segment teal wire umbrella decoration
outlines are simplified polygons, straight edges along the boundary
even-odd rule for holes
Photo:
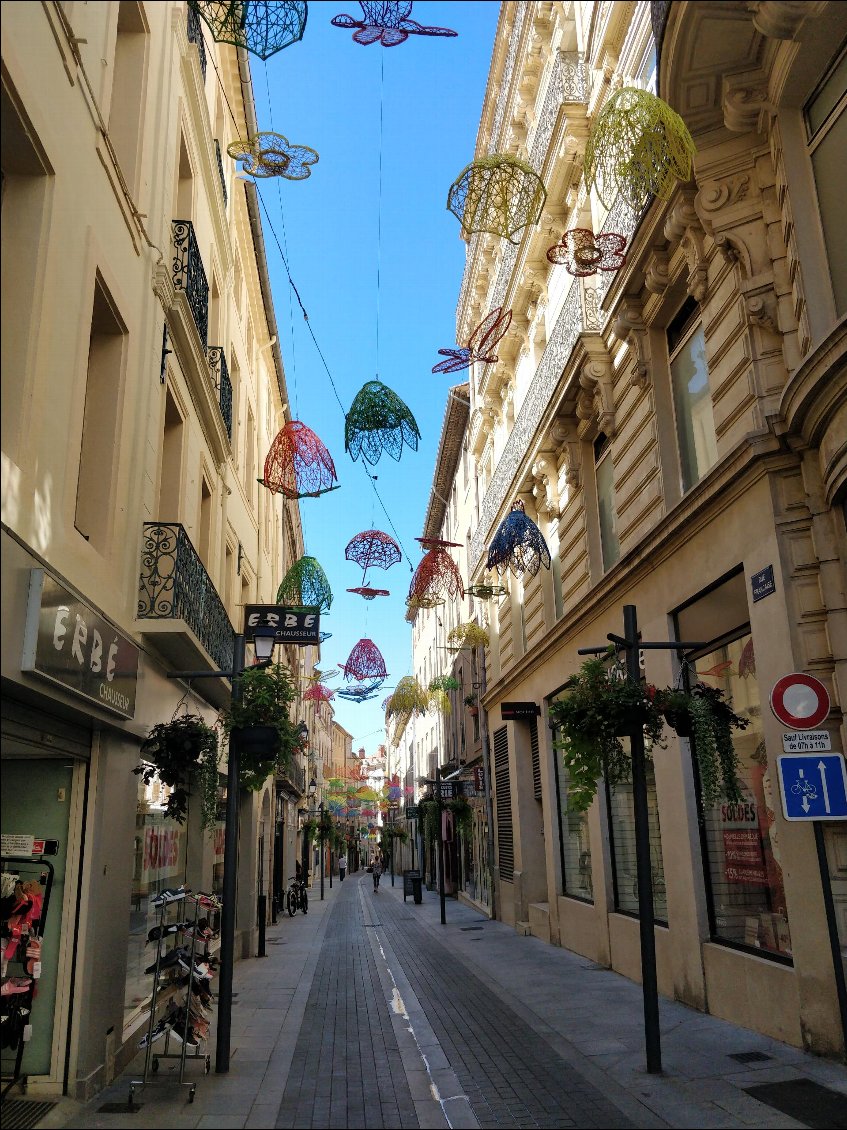
[[[395,461],[399,461],[404,443],[413,450],[417,450],[420,434],[416,421],[408,407],[393,391],[377,379],[366,383],[355,397],[345,420],[345,449],[354,461],[360,456],[371,465],[375,465],[385,450]]]
[[[542,563],[548,570],[551,565],[551,555],[542,534],[535,523],[525,515],[524,505],[520,500],[515,500],[510,512],[500,525],[490,545],[486,565],[486,569],[496,569],[501,575],[508,569],[517,577],[526,572],[536,576]]]
[[[189,5],[207,24],[215,41],[241,47],[264,60],[303,38],[309,9],[305,0],[229,0],[223,3],[212,0],[189,0]]]
[[[360,703],[374,697],[384,682],[383,678],[376,678],[367,682],[356,685],[337,691],[337,696],[349,700]]]
[[[279,587],[276,597],[276,603],[280,605],[299,607],[316,607],[323,611],[328,612],[332,604],[333,596],[326,574],[315,558],[308,556],[303,556],[290,567]]]

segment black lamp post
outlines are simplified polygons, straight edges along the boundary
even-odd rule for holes
[[[303,881],[308,884],[311,877],[310,856],[310,841],[308,837],[304,835],[303,841],[302,854]],[[308,811],[309,818],[313,819],[315,815],[314,799],[316,794],[317,787],[317,783],[314,777],[311,777],[307,794],[309,804]]]

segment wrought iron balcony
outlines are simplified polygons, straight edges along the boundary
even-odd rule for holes
[[[210,346],[207,350],[207,355],[211,379],[217,395],[221,413],[230,442],[232,438],[232,388],[224,348],[220,346]]]
[[[199,56],[201,72],[205,82],[207,63],[204,40],[202,32],[202,26],[200,17],[195,9],[189,4],[187,14],[187,37],[189,41],[197,44]]]
[[[209,285],[200,255],[192,223],[187,220],[172,220],[173,257],[172,268],[172,277],[174,288],[183,291],[186,295],[202,345],[205,349],[208,336]]]
[[[228,195],[226,185],[225,176],[220,145],[218,139],[214,140],[217,161],[225,208],[228,203]]]
[[[305,768],[294,761],[290,766],[277,776],[278,778],[287,783],[297,792],[304,796],[306,792],[306,775]]]
[[[145,522],[137,619],[142,620],[182,620],[221,670],[232,670],[234,632],[225,608],[201,560],[183,526],[178,523]]]

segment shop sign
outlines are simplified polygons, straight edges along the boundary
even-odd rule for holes
[[[456,798],[458,794],[457,789],[457,783],[453,782],[443,782],[439,784],[440,798],[442,801]]]
[[[73,595],[43,569],[32,569],[22,668],[125,718],[134,718],[140,649],[82,600]]]
[[[767,884],[767,873],[758,828],[754,829],[724,829],[723,834],[725,874],[727,881],[735,883],[760,884]]]
[[[773,565],[769,565],[762,570],[752,575],[750,579],[753,603],[756,602],[775,592],[775,583]]]
[[[525,702],[521,701],[509,702],[501,702],[501,716],[502,720],[516,720],[533,719],[539,717],[541,712],[537,703],[533,702]]]
[[[142,887],[180,873],[181,855],[180,850],[180,828],[167,828],[157,825],[147,825],[144,829],[142,874],[141,879]]]
[[[275,631],[276,641],[281,643],[306,645],[320,643],[320,617],[318,607],[289,607],[277,605],[246,605],[244,612],[244,634],[247,641],[252,641],[256,627],[273,627]]]
[[[405,817],[407,820],[418,819],[419,815],[419,806],[415,805],[405,805]]]
[[[475,766],[473,770],[474,782],[475,787],[478,793],[484,793],[485,789],[485,771],[483,766]]]

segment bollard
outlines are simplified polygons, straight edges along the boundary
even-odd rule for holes
[[[266,923],[266,895],[261,893],[258,897],[258,957],[262,957],[266,956],[266,941],[265,937]]]

